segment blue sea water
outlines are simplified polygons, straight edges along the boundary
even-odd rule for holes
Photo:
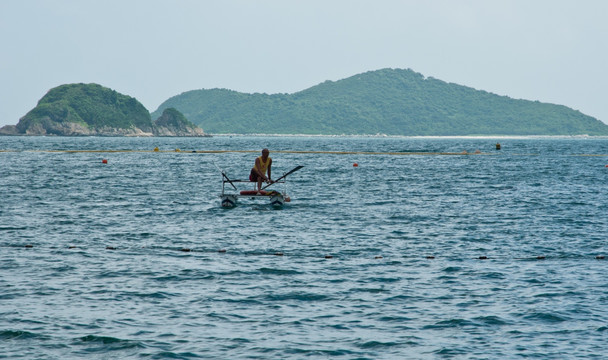
[[[507,138],[497,139],[435,138],[222,136],[210,138],[130,138],[0,137],[0,359],[360,359],[605,359],[608,334],[608,261],[601,257],[608,254],[608,138]],[[233,178],[246,178],[256,156],[264,146],[272,150],[274,179],[299,164],[305,167],[288,178],[287,188],[292,201],[281,209],[245,198],[235,209],[220,208],[221,177],[216,165]]]

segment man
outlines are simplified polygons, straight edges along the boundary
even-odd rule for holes
[[[262,182],[273,183],[271,179],[271,170],[272,160],[269,156],[269,150],[266,148],[262,150],[262,156],[256,158],[254,166],[251,170],[249,178],[251,182],[257,182],[257,188],[258,192],[261,191],[262,186]],[[267,172],[267,176],[265,175]]]

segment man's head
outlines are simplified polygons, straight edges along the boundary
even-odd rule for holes
[[[269,156],[269,150],[266,148],[262,150],[262,155],[265,159],[266,158]]]

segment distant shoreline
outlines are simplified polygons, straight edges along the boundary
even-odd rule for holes
[[[261,133],[251,134],[217,134],[205,133],[205,136],[138,136],[134,135],[126,136],[98,135],[79,135],[75,136],[63,135],[25,135],[21,134],[17,135],[0,134],[0,137],[22,137],[33,138],[37,137],[60,138],[161,138],[201,138],[224,137],[291,137],[334,138],[383,138],[406,139],[501,139],[594,139],[608,139],[608,136],[602,135],[452,135],[414,136],[377,134],[348,135],[346,134],[338,135],[316,134],[265,134]]]

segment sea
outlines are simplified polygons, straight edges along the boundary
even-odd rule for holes
[[[421,138],[414,137],[232,136],[197,138],[51,137],[0,137],[0,359],[606,359],[608,336],[608,204],[608,138],[580,137]],[[268,189],[286,192],[292,201],[278,209],[264,199],[241,198],[236,208],[221,208],[222,171],[232,180],[245,179],[263,147],[270,150],[274,180],[298,165],[304,167]],[[234,183],[238,188],[253,189],[251,182]]]

